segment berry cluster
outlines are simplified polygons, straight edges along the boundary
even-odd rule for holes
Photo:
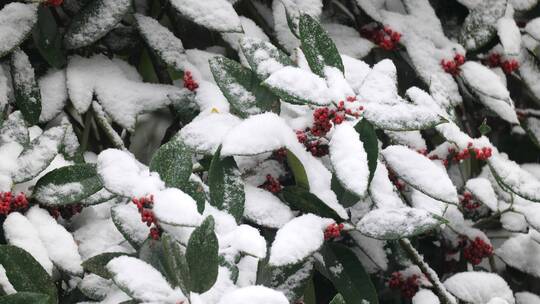
[[[47,209],[50,215],[57,219],[61,217],[66,220],[70,219],[75,215],[81,212],[83,208],[82,204],[74,204],[65,206],[57,207],[51,207]]]
[[[327,240],[328,240],[340,237],[341,235],[341,231],[343,230],[344,226],[345,225],[341,223],[339,224],[335,223],[327,226],[324,232],[324,239]]]
[[[183,78],[184,82],[184,87],[193,92],[199,87],[198,83],[194,80],[191,71],[185,71]]]
[[[464,247],[463,254],[464,258],[472,264],[477,265],[481,263],[482,259],[488,257],[492,256],[493,252],[493,247],[489,244],[485,242],[480,238],[476,237],[474,241],[471,241],[464,237],[459,244]]]
[[[287,149],[285,148],[281,148],[279,149],[274,151],[272,157],[273,155],[273,158],[280,162],[282,162],[286,160],[287,156]]]
[[[64,0],[47,0],[45,3],[45,5],[50,6],[57,7],[61,5],[62,5],[63,1]]]
[[[480,203],[477,202],[473,200],[472,194],[468,191],[465,191],[460,199],[460,203],[462,207],[470,211],[478,209],[480,207]]]
[[[446,73],[448,73],[454,76],[458,75],[461,71],[460,68],[465,62],[465,57],[461,54],[456,54],[452,60],[448,60],[444,59],[441,60],[441,65]]]
[[[268,174],[266,177],[266,182],[259,186],[259,187],[267,190],[275,194],[275,193],[279,193],[282,189],[282,186],[278,179],[274,178],[272,175]]]
[[[132,202],[136,205],[141,217],[142,222],[146,224],[149,227],[151,227],[150,232],[150,237],[155,240],[159,239],[162,233],[162,232],[157,222],[152,210],[154,201],[152,194],[148,197],[134,198],[133,197]]]
[[[397,46],[401,38],[401,33],[397,32],[393,30],[387,26],[383,27],[379,26],[374,27],[369,25],[362,28],[360,31],[361,36],[371,41],[376,44],[383,49],[388,51],[396,49]]]
[[[490,67],[501,67],[503,71],[507,74],[510,74],[516,70],[519,69],[519,63],[517,60],[513,59],[502,60],[502,58],[500,54],[496,53],[492,53],[484,60],[484,64],[488,65]]]
[[[14,195],[10,192],[0,192],[0,214],[4,216],[16,211],[23,211],[29,207],[29,203],[24,193],[19,193],[18,195]]]
[[[419,277],[416,273],[406,278],[402,274],[401,272],[393,272],[388,282],[389,287],[393,289],[399,289],[402,297],[409,299],[413,298],[416,293],[418,292],[419,288]]]
[[[475,148],[472,142],[468,142],[468,147],[458,152],[453,148],[448,148],[448,154],[452,156],[449,158],[455,162],[459,162],[471,158],[473,155],[475,159],[484,161],[488,159],[492,156],[492,148],[489,147]],[[441,158],[436,155],[432,155],[428,157],[432,160],[440,160]],[[449,163],[448,159],[442,159],[444,165],[447,167]]]

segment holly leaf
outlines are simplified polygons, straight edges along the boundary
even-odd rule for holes
[[[370,122],[363,118],[360,122],[355,125],[355,129],[359,134],[365,150],[367,154],[368,163],[369,171],[369,184],[371,183],[377,167],[379,150],[378,149],[378,142],[377,135],[373,126]]]
[[[287,160],[287,164],[291,170],[293,174],[295,181],[296,185],[307,190],[309,190],[309,182],[306,171],[303,165],[299,159],[294,154],[294,153],[287,149],[287,154],[286,158]]]
[[[0,57],[4,56],[10,52],[22,43],[35,25],[37,20],[37,4],[26,4],[13,2],[5,5],[0,12],[0,41],[3,41],[0,45]]]
[[[331,208],[327,205],[314,194],[303,188],[298,186],[289,186],[282,189],[281,194],[285,202],[294,209],[299,210],[305,213],[312,213],[319,216],[327,218],[332,218],[338,221],[344,220]]]
[[[219,263],[218,252],[218,242],[217,237],[214,231],[214,220],[212,216],[208,216],[199,227],[194,230],[189,239],[186,251],[186,258],[190,276],[190,290],[198,293],[202,293],[208,290],[213,286],[217,279]]]
[[[30,303],[35,304],[46,304],[51,303],[50,296],[46,294],[30,292],[17,292],[17,293],[0,297],[0,304],[26,304]]]
[[[163,273],[173,287],[179,287],[184,294],[189,294],[190,283],[190,278],[189,267],[186,256],[184,255],[177,242],[166,233],[161,236],[162,255],[160,255],[161,267]]]
[[[160,177],[165,183],[167,187],[173,187],[181,189],[185,188],[187,184],[192,171],[193,164],[192,163],[193,151],[178,138],[175,138],[163,145],[156,151],[150,162],[150,170],[159,173]]]
[[[87,272],[92,273],[106,279],[111,279],[112,275],[109,271],[105,266],[113,259],[120,256],[129,255],[122,252],[107,252],[92,257],[83,262],[82,266],[86,273]]]
[[[507,0],[495,0],[491,1],[480,1],[476,7],[470,11],[470,12],[463,23],[459,36],[459,42],[469,51],[474,51],[479,49],[484,46],[496,36],[497,32],[496,24],[499,18],[503,17],[506,11],[507,4]]]
[[[42,108],[41,103],[41,95],[40,90],[35,78],[34,70],[26,53],[19,49],[12,52],[10,64],[11,64],[11,74],[13,81],[15,100],[16,105],[23,115],[25,119],[29,124],[33,125],[38,123]]]
[[[314,270],[314,258],[308,258],[304,261],[290,265],[278,266],[269,265],[268,259],[260,260],[258,264],[256,284],[261,285],[283,292],[287,298],[292,303],[294,303],[300,299],[304,292],[308,283],[312,277]],[[296,280],[290,281],[290,277],[299,278]]]
[[[50,10],[55,8],[50,8],[47,6],[40,6],[38,9],[38,20],[36,25],[33,30],[33,37],[34,43],[41,55],[46,60],[48,64],[57,69],[60,69],[67,64],[66,55],[62,46],[62,37],[60,33],[55,19]]]
[[[266,41],[251,37],[243,37],[240,42],[240,45],[242,52],[246,58],[251,68],[257,75],[259,79],[263,80],[269,77],[274,72],[285,66],[292,66],[293,64],[292,60],[283,52],[271,43]]]

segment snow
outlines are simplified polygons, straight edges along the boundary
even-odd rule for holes
[[[128,234],[130,239],[137,243],[138,245],[142,245],[148,236],[149,230],[146,224],[141,221],[141,216],[136,208],[135,204],[129,203],[114,206],[111,210],[112,219],[116,226],[120,226],[122,231],[123,232]]]
[[[248,220],[253,222],[259,225],[271,228],[280,228],[292,219],[294,215],[291,209],[278,198],[274,195],[267,191],[245,183],[245,196],[244,217]]]
[[[397,239],[407,237],[430,230],[439,224],[439,221],[433,217],[430,213],[424,210],[414,208],[405,207],[393,209],[389,208],[371,210],[358,223],[356,228],[363,234],[369,237],[380,239]]]
[[[84,192],[84,187],[82,183],[78,182],[70,182],[72,183],[59,184],[59,185],[52,183],[39,187],[39,191],[36,191],[33,193],[35,198],[40,202],[47,205],[61,205],[65,197],[71,198],[75,197],[79,195]]]
[[[79,252],[83,260],[85,260],[89,258],[105,252],[126,252],[130,253],[134,251],[130,247],[126,247],[122,244],[126,243],[125,239],[120,232],[119,232],[110,218],[93,218],[76,230],[73,233],[74,238],[79,245]]]
[[[98,157],[97,168],[98,173],[104,184],[105,188],[110,191],[119,195],[130,197],[141,197],[150,194],[156,193],[165,187],[164,182],[159,179],[159,174],[150,172],[146,166],[136,160],[133,155],[128,152],[114,149],[108,149],[101,152]]]
[[[9,71],[6,71],[6,67],[5,69],[1,64],[0,67],[0,108],[3,108],[8,104],[9,100],[9,95],[11,92],[11,88],[10,81],[8,78]]]
[[[439,298],[430,290],[428,289],[420,289],[415,295],[412,299],[412,303],[415,304],[440,304]]]
[[[20,154],[23,150],[22,146],[16,142],[8,142],[0,145],[0,159],[4,160],[0,164],[0,191],[10,191],[12,187],[13,182],[11,177],[13,172],[17,169],[17,159]]]
[[[444,285],[448,290],[451,293],[462,301],[473,303],[487,303],[493,298],[498,297],[505,300],[511,304],[515,303],[513,294],[507,283],[497,274],[485,272],[464,272],[456,274],[444,281]]]
[[[45,270],[51,276],[53,269],[53,265],[47,253],[45,246],[39,237],[39,233],[29,220],[21,214],[17,212],[15,212],[8,215],[3,224],[4,235],[8,243],[23,249],[33,256],[36,260]]]
[[[347,80],[349,84],[358,95],[365,79],[371,71],[369,65],[362,61],[345,55],[341,56],[345,71],[344,73]]]
[[[365,110],[363,114],[364,118],[366,119],[376,126],[384,130],[401,131],[420,130],[427,129],[446,121],[438,114],[429,108],[428,107],[405,103],[390,104],[379,104],[374,102],[370,102],[365,106]]]
[[[269,264],[273,266],[282,266],[296,263],[303,260],[319,249],[322,245],[324,241],[324,231],[328,225],[335,222],[330,219],[322,218],[312,214],[306,214],[292,220],[277,231],[276,236],[272,244],[270,253]]]
[[[519,29],[516,23],[513,18],[508,18],[500,18],[497,22],[497,30],[499,38],[504,49],[505,55],[519,55],[521,48],[521,34]]]
[[[222,33],[222,37],[232,48],[238,52],[240,61],[243,65],[249,67],[247,59],[241,48],[242,40],[248,37],[252,37],[262,42],[268,42],[271,40],[269,38],[259,26],[252,20],[243,16],[240,16],[240,19],[243,30],[243,33]]]
[[[199,107],[202,112],[211,112],[228,113],[230,108],[229,103],[217,85],[211,82],[205,80],[200,82],[199,83],[199,87],[196,92],[195,101]]]
[[[57,126],[44,131],[41,135],[31,142],[30,147],[24,150],[17,160],[18,164],[18,168],[13,177],[14,182],[19,183],[31,179],[41,173],[46,168],[47,168],[58,152],[60,145],[65,133],[65,126]]]
[[[2,124],[0,128],[0,143],[5,143],[16,142],[21,145],[26,146],[30,140],[26,123],[22,114],[20,111],[12,112]]]
[[[67,101],[68,95],[67,96],[66,75],[65,70],[50,70],[37,81],[40,88],[41,96],[41,104],[42,108],[39,120],[42,122],[46,122],[51,120],[61,112]]]
[[[320,106],[328,105],[331,101],[329,94],[327,85],[324,79],[308,71],[295,67],[287,66],[275,72],[263,82],[264,85],[289,95],[299,102],[306,103],[311,103]],[[303,81],[299,81],[300,78]]]
[[[523,169],[516,163],[506,158],[502,155],[498,153],[494,153],[488,161],[490,167],[501,180],[503,184],[518,195],[530,200],[540,201],[540,181],[531,174]]]
[[[167,188],[167,189],[154,193],[154,200],[153,211],[156,218],[159,222],[174,226],[191,226],[191,227],[199,225],[202,220],[201,216],[197,210],[197,203],[191,197],[180,190],[175,188]]]
[[[125,256],[121,256],[111,260],[105,267],[113,274],[113,280],[121,289],[125,290],[134,298],[138,300],[151,302],[156,301],[160,303],[167,303],[174,304],[185,300],[183,294],[177,289],[173,289],[158,271],[148,264],[136,258]]]
[[[231,303],[240,304],[250,304],[254,303],[261,304],[288,304],[289,302],[285,296],[282,293],[263,286],[250,286],[241,288],[226,294],[217,304],[227,304]]]
[[[399,98],[396,85],[397,79],[396,72],[397,74],[396,68],[392,61],[388,59],[385,59],[375,64],[370,72],[365,77],[362,81],[361,86],[357,89],[362,99],[370,102],[374,104],[395,104]]]
[[[395,172],[397,176],[416,189],[436,199],[449,203],[458,203],[458,198],[456,189],[449,178],[444,169],[441,168],[424,156],[404,146],[389,146],[381,152],[387,165]],[[437,181],[437,184],[433,184],[433,181]]]
[[[209,60],[219,55],[220,54],[204,50],[194,49],[188,49],[184,52],[186,52],[187,57],[190,64],[193,65],[192,69],[193,76],[196,81],[204,80],[209,81],[215,84],[213,76],[211,71],[209,67]],[[187,70],[191,70],[187,67],[186,68]]]
[[[175,37],[176,36],[165,27],[159,24],[158,20],[139,14],[134,15],[139,30],[146,41],[151,48],[156,51],[156,52],[163,61],[177,70],[183,70],[187,59],[186,54],[185,56],[183,45],[181,40]]]
[[[501,215],[500,220],[501,223],[503,228],[509,231],[514,232],[526,232],[528,228],[528,224],[525,218],[522,214],[514,212],[506,212]]]
[[[377,167],[374,174],[373,178],[370,184],[369,189],[370,196],[378,208],[396,208],[405,207],[397,191],[392,183],[388,177],[388,171],[385,165],[378,161]]]
[[[219,238],[220,248],[220,254],[228,255],[234,258],[238,254],[243,254],[252,256],[261,259],[265,259],[267,249],[265,240],[257,229],[244,224],[237,227],[236,229],[224,236]]]
[[[353,89],[348,83],[345,77],[343,72],[337,68],[329,66],[325,66],[323,71],[325,76],[326,81],[329,88],[328,92],[329,96],[332,101],[343,101],[347,99],[347,97],[355,95]]]
[[[540,40],[540,17],[538,17],[533,19],[532,19],[527,23],[525,27],[525,31],[535,39],[538,40]]]
[[[539,304],[540,302],[540,298],[539,296],[529,292],[518,292],[515,294],[516,304]]]
[[[171,5],[183,15],[194,21],[195,23],[219,32],[242,32],[242,28],[240,19],[233,7],[227,0],[209,0],[201,1],[179,0],[172,0]]]
[[[65,44],[68,49],[74,49],[90,45],[107,34],[122,18],[131,8],[131,0],[103,0],[98,5],[92,6],[93,10],[89,11],[85,11],[85,15],[78,15],[78,19],[68,28],[64,37]]]
[[[103,278],[95,274],[90,273],[85,275],[83,279],[79,282],[78,287],[81,291],[84,294],[88,297],[92,299],[99,300],[103,300],[107,295],[110,291],[111,287],[111,281]]]
[[[420,131],[392,131],[386,130],[385,133],[390,139],[393,144],[406,146],[414,150],[422,150],[427,149],[427,145],[425,140],[424,140]]]
[[[281,62],[283,55],[273,44],[264,40],[245,36],[240,40],[240,44],[243,53],[252,66],[253,71],[258,75],[260,79],[266,79],[273,73],[284,67],[284,66]]]
[[[481,177],[476,177],[478,178],[473,178],[468,180],[465,185],[466,189],[472,193],[474,197],[493,211],[496,212],[498,211],[498,200],[495,192],[489,180]]]
[[[528,234],[518,234],[506,240],[495,252],[496,255],[509,265],[517,269],[536,277],[540,277],[540,244],[532,238],[532,232]]]
[[[37,4],[26,4],[13,2],[15,3],[7,3],[0,11],[0,41],[2,41],[0,48],[0,57],[5,55],[25,39],[28,34],[32,29],[37,20]]]
[[[61,270],[68,272],[68,273],[78,275],[83,273],[82,262],[81,256],[79,254],[77,245],[74,240],[72,235],[63,226],[59,225],[56,221],[47,211],[36,206],[34,206],[27,212],[26,216],[29,221],[35,228],[44,246],[51,261]]]
[[[348,123],[344,123],[335,127],[329,147],[330,158],[338,179],[345,188],[354,193],[360,197],[364,197],[368,187],[369,171],[367,157],[363,144],[360,140],[360,136],[352,126]]]
[[[336,23],[325,23],[321,24],[335,44],[340,54],[349,56],[355,58],[362,58],[369,54],[369,53],[375,46],[372,42],[368,40],[363,38],[359,35],[358,31],[351,27]]]
[[[10,283],[8,278],[6,272],[5,268],[1,265],[0,266],[0,288],[8,295],[13,294],[17,292],[14,288],[12,284]]]
[[[413,207],[418,209],[422,209],[438,216],[443,216],[447,208],[447,204],[432,198],[413,188],[410,198]]]

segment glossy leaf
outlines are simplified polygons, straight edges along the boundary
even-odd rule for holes
[[[217,278],[219,261],[218,256],[218,242],[217,237],[214,231],[214,220],[211,215],[204,220],[202,224],[193,231],[188,242],[186,253],[186,258],[190,276],[190,290],[198,293],[202,293],[210,289],[214,284]]]
[[[192,172],[193,163],[192,162],[193,153],[191,149],[184,144],[180,139],[176,138],[161,146],[154,155],[150,163],[150,170],[159,173],[160,177],[165,183],[167,187],[171,187],[183,189],[186,185]]]

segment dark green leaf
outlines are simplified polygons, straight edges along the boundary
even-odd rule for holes
[[[2,265],[6,271],[6,275],[9,281],[18,292],[31,292],[44,294],[48,296],[50,304],[56,304],[58,300],[57,290],[55,285],[51,278],[39,263],[27,252],[21,248],[9,245],[0,245],[0,265]]]
[[[31,3],[25,4],[14,2],[9,3],[3,0],[2,4],[3,8],[0,12],[0,22],[4,35],[9,35],[9,39],[6,39],[0,43],[0,57],[2,57],[9,53],[23,42],[35,24],[37,19],[36,16],[35,4]]]
[[[329,304],[348,304],[345,301],[345,300],[341,294],[337,294],[331,301]]]
[[[40,293],[28,292],[20,292],[2,297],[0,297],[0,304],[46,304],[51,303],[51,299],[50,299],[49,295]]]
[[[9,142],[13,141],[19,143],[21,146],[26,147],[29,145],[30,140],[27,126],[23,116],[20,111],[15,111],[9,115],[7,119],[2,123],[0,130],[0,138],[5,142]]]
[[[309,190],[309,181],[304,167],[300,160],[294,155],[294,153],[287,149],[287,163],[293,174],[295,181],[296,185],[303,188],[307,190]]]
[[[344,220],[331,208],[327,205],[315,195],[307,190],[301,187],[297,186],[290,186],[283,188],[281,194],[286,202],[290,206],[294,209],[300,210],[305,213],[312,213],[323,217],[336,219],[334,220],[338,221]]]
[[[270,76],[268,69],[260,65],[267,64],[271,59],[285,66],[289,66],[293,65],[292,60],[283,52],[276,47],[271,43],[266,41],[250,37],[243,37],[240,43],[242,51],[246,58],[252,70],[258,75],[259,79],[264,80]],[[260,55],[264,53],[264,56]]]
[[[90,45],[103,37],[119,23],[123,17],[131,8],[132,0],[117,0],[113,1],[107,0],[93,0],[86,5],[72,20],[67,29],[64,38],[64,43],[67,49],[75,49]]]
[[[245,199],[244,187],[242,179],[233,157],[226,157],[221,160],[221,146],[216,152],[211,163],[208,175],[208,183],[210,190],[210,204],[221,210],[227,210],[239,223],[243,215]]]
[[[175,240],[167,234],[163,234],[161,238],[161,242],[163,254],[160,257],[162,272],[173,287],[179,287],[184,294],[189,294],[190,280],[190,276],[188,263],[186,257]]]
[[[378,297],[374,286],[368,274],[356,255],[347,247],[338,243],[331,242],[324,245],[321,252],[328,277],[341,295],[347,304],[362,304],[366,302],[372,304],[378,304]]]
[[[94,164],[77,164],[77,165],[67,166],[56,169],[48,173],[37,181],[33,193],[33,197],[42,204],[50,206],[61,206],[78,203],[82,200],[101,190],[103,187]]]
[[[137,210],[128,205],[119,204],[114,206],[110,210],[111,214],[111,218],[114,224],[117,229],[129,243],[134,249],[138,250],[142,246],[146,239],[148,235],[148,228],[143,223],[138,221],[134,222],[133,219],[138,220],[140,216]],[[143,231],[146,233],[139,233]]]
[[[205,191],[204,186],[201,182],[193,180],[190,180],[182,190],[196,201],[197,205],[197,209],[199,213],[203,213],[205,208],[205,204],[207,200],[207,196]]]
[[[283,266],[273,266],[269,265],[267,259],[263,260],[259,260],[257,272],[257,278],[256,283],[264,286],[282,291],[291,303],[295,303],[303,295],[307,285],[311,278],[314,271],[314,259],[311,256],[304,261],[294,264]],[[290,280],[291,276],[295,278],[295,280]]]
[[[106,266],[108,262],[117,257],[121,256],[128,255],[128,254],[120,252],[107,252],[92,257],[83,262],[82,266],[86,272],[94,273],[95,274],[106,279],[111,279],[112,277],[111,273],[107,270],[105,266]]]
[[[493,0],[491,1],[482,1],[472,10],[470,12],[463,23],[459,37],[459,41],[467,50],[472,51],[477,50],[489,43],[496,36],[497,30],[497,22],[499,18],[503,17],[506,11],[507,4],[507,0]]]
[[[484,119],[482,123],[478,128],[481,134],[484,135],[485,135],[491,132],[492,129],[491,128],[487,123],[487,119]]]
[[[279,99],[268,89],[260,85],[260,81],[254,73],[237,62],[221,56],[213,57],[209,62],[211,71],[217,84],[220,88],[232,107],[232,112],[243,118],[247,117],[250,115],[273,111],[274,112],[279,112]]]
[[[25,119],[29,124],[34,125],[38,123],[42,108],[41,103],[41,93],[35,78],[34,70],[27,55],[22,50],[18,49],[13,51],[11,57],[11,74],[13,81],[15,100],[16,105],[23,115]]]
[[[190,237],[186,251],[186,257],[190,275],[190,290],[198,293],[202,293],[210,289],[214,284],[217,278],[219,262],[218,255],[218,242],[217,237],[214,231],[214,220],[212,216],[210,216],[205,219],[201,225],[194,230]]]
[[[191,175],[193,166],[192,161],[193,153],[190,148],[185,145],[179,138],[174,138],[174,139],[160,147],[154,155],[150,163],[150,170],[159,173],[160,177],[165,183],[167,187],[172,187],[182,189],[187,185],[190,175]]]
[[[314,73],[324,78],[325,77],[324,68],[328,66],[337,68],[344,73],[344,68],[340,54],[336,46],[327,33],[317,21],[312,17],[304,13],[300,18],[299,27],[301,46],[302,50],[311,69]]]
[[[367,154],[369,171],[370,171],[369,180],[370,184],[375,173],[378,161],[378,141],[376,133],[373,125],[363,118],[360,122],[355,125],[355,129],[360,135],[360,140],[362,141],[364,148]]]
[[[38,19],[37,24],[34,28],[33,33],[33,39],[35,45],[44,59],[54,68],[61,69],[66,63],[66,55],[62,47],[62,38],[55,20],[50,10],[54,9],[47,6],[40,6],[38,9]]]
[[[333,173],[331,183],[331,187],[332,191],[336,194],[338,201],[343,207],[347,208],[352,206],[356,204],[360,199],[358,196],[344,188],[341,184],[337,178],[338,177],[334,174]]]

